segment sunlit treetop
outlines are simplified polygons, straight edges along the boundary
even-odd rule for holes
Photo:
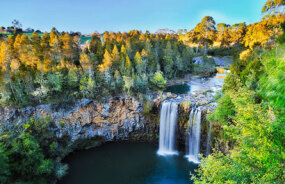
[[[272,14],[274,15],[282,13],[285,13],[285,9],[284,8],[285,4],[285,0],[268,0],[263,7],[262,10],[263,13],[267,13],[272,15]]]

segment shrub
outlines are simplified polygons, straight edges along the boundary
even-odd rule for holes
[[[151,77],[150,81],[154,88],[161,90],[164,89],[166,82],[166,81],[163,76],[162,73],[158,72],[156,72],[152,78]]]

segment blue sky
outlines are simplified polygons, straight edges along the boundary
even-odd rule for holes
[[[261,9],[266,0],[4,0],[1,3],[1,9],[0,24],[5,27],[10,26],[13,19],[18,19],[22,24],[24,28],[30,27],[44,31],[49,31],[52,27],[56,27],[60,31],[79,31],[83,33],[91,33],[95,31],[104,32],[105,30],[112,31],[128,31],[134,29],[138,29],[143,31],[147,30],[154,32],[158,29],[163,28],[167,28],[175,30],[180,29],[192,29],[204,16],[208,15],[213,16],[217,23],[222,22],[230,24],[241,22],[253,23],[262,19]]]

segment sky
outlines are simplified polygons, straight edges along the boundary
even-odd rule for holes
[[[252,23],[262,20],[261,9],[266,0],[1,0],[1,5],[0,26],[10,26],[12,21],[15,19],[19,20],[25,29],[29,27],[43,31],[50,31],[54,26],[60,31],[78,31],[82,33],[90,33],[97,31],[101,33],[105,31],[120,31],[122,32],[136,29],[144,31],[147,30],[154,32],[159,29],[168,28],[173,30],[184,29],[191,30],[205,16],[212,16],[217,23],[223,23],[232,24],[241,22]]]

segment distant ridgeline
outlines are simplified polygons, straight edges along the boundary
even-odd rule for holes
[[[156,33],[144,32],[135,30],[123,33],[105,32],[103,34],[95,33],[90,37],[83,37],[78,33],[61,33],[54,29],[49,33],[42,33],[38,31],[31,33],[16,31],[0,36],[0,103],[2,104],[22,106],[47,102],[57,103],[60,99],[67,102],[77,98],[87,97],[91,98],[109,95],[121,94],[136,95],[164,89],[167,79],[171,79],[191,73],[209,76],[215,71],[215,64],[210,60],[200,65],[193,64],[192,57],[199,55],[234,55],[248,48],[252,50],[255,46],[273,47],[275,38],[282,33],[279,23],[285,20],[283,15],[271,16],[262,21],[248,26],[244,23],[232,25],[222,24],[217,25],[212,17],[206,16],[192,31],[180,30],[176,34],[170,31],[160,31]],[[10,29],[0,28],[4,31]]]

